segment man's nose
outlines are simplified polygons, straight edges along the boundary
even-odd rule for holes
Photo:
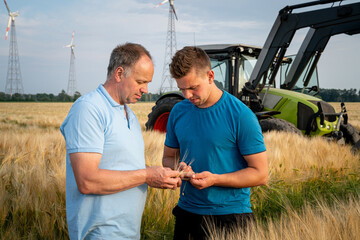
[[[148,93],[148,88],[147,84],[140,89],[141,93],[146,93],[144,94]]]
[[[192,97],[193,95],[191,91],[189,90],[183,90],[182,92],[185,98],[188,99]]]

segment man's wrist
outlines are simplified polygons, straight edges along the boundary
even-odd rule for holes
[[[217,186],[221,185],[222,177],[222,175],[220,174],[213,174],[212,172],[213,186]]]
[[[146,166],[146,168],[141,170],[140,169],[140,174],[144,180],[144,184],[145,182],[147,185],[150,177],[150,166]]]

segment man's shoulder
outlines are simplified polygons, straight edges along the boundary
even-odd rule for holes
[[[248,107],[239,99],[229,93],[224,91],[224,105],[229,109],[233,111],[244,112],[252,112],[249,107]]]
[[[188,100],[186,99],[183,100],[175,104],[173,108],[175,112],[176,111],[184,111],[182,110],[187,109],[191,107],[192,107],[193,104]]]
[[[76,102],[94,102],[94,104],[95,104],[104,97],[101,96],[101,94],[98,88],[96,89],[95,89],[83,95],[79,98],[78,98]]]
[[[76,100],[72,106],[70,112],[68,113],[77,114],[84,114],[89,113],[87,114],[95,113],[103,115],[100,113],[106,110],[106,102],[101,94],[97,89],[94,90],[85,94]]]
[[[224,91],[223,95],[225,103],[226,102],[231,102],[238,105],[242,106],[246,106],[242,101],[233,95],[225,91]]]
[[[105,100],[98,88],[93,90],[83,95],[74,102],[74,104],[89,105],[97,106],[98,105],[103,105],[105,102]]]

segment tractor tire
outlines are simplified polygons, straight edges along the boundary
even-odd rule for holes
[[[293,133],[300,135],[302,135],[302,133],[299,129],[295,127],[295,125],[282,119],[274,118],[266,118],[268,119],[263,119],[259,121],[263,134],[264,132],[275,131],[281,131]]]
[[[170,112],[176,103],[177,103],[183,100],[177,97],[167,97],[158,101],[154,107],[153,107],[151,112],[148,116],[148,120],[145,125],[146,126],[146,130],[154,130],[162,132],[166,132],[167,123],[169,116]]]
[[[342,131],[344,139],[345,139],[345,143],[349,144],[354,145],[359,141],[360,141],[360,131],[357,129],[352,125],[348,123],[347,124],[341,123],[340,126],[340,131]]]
[[[358,143],[355,143],[351,150],[353,150],[351,151],[355,154],[360,154],[360,140],[358,141],[356,142]]]

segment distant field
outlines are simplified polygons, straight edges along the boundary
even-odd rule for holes
[[[345,104],[348,114],[349,120],[350,123],[358,129],[360,129],[360,103],[356,102],[350,102]],[[340,103],[330,103],[335,109],[338,112],[340,112],[341,107]]]
[[[321,138],[310,138],[283,133],[272,132],[264,135],[268,152],[270,181],[268,186],[252,188],[252,198],[254,213],[261,224],[254,226],[257,235],[251,233],[243,239],[355,239],[360,235],[360,214],[359,210],[360,182],[360,156],[351,154],[350,147],[327,141]],[[58,130],[72,103],[0,103],[0,192],[0,239],[68,239],[65,214],[65,146],[63,138]],[[172,239],[172,234],[174,221],[171,211],[178,199],[179,191],[159,190],[150,188],[143,218],[142,239]],[[144,132],[146,162],[150,165],[161,165],[163,146],[165,135],[155,132]],[[131,106],[138,117],[144,131],[147,117],[154,103],[139,103]],[[360,129],[360,103],[346,103],[350,123]],[[223,239],[218,233],[214,232],[214,239]],[[240,233],[234,232],[234,239],[238,239]],[[337,108],[340,103],[331,103]]]

